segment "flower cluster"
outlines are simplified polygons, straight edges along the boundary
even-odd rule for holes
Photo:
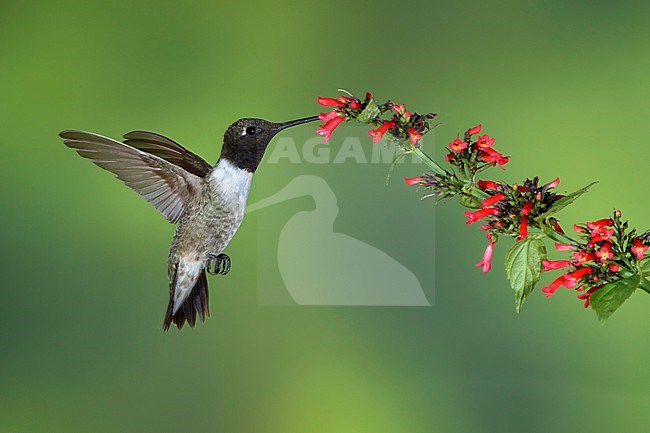
[[[522,185],[510,185],[489,181],[478,181],[477,186],[488,195],[481,203],[481,209],[474,211],[465,211],[466,225],[482,221],[481,229],[487,231],[486,236],[489,241],[487,249],[482,261],[478,264],[486,273],[490,268],[489,261],[491,257],[491,252],[499,235],[503,235],[515,237],[517,241],[527,238],[529,227],[533,226],[541,229],[540,223],[545,225],[544,221],[537,221],[538,217],[546,213],[556,201],[563,197],[550,191],[559,184],[559,178],[540,186],[538,177],[526,180]],[[563,232],[556,219],[551,219],[545,223],[550,224],[550,228],[562,234]]]
[[[548,297],[552,296],[559,287],[563,286],[568,289],[574,288],[579,293],[578,298],[585,301],[584,308],[589,307],[591,295],[600,289],[606,284],[636,273],[648,250],[650,232],[636,237],[636,230],[627,231],[628,223],[622,221],[620,211],[615,211],[612,218],[606,218],[591,222],[587,222],[583,225],[574,225],[574,229],[579,235],[581,240],[575,243],[565,244],[556,243],[555,248],[560,251],[568,252],[572,255],[569,259],[552,261],[545,259],[542,263],[544,271],[566,269],[564,273],[542,288],[542,292]]]
[[[463,193],[463,183],[454,175],[450,173],[439,174],[427,173],[420,176],[404,178],[403,181],[407,186],[420,186],[426,188],[430,193],[422,198],[427,198],[432,196],[436,196],[442,199],[458,195]]]
[[[539,186],[539,178],[528,179],[521,185],[510,185],[491,181],[479,180],[476,185],[489,196],[481,201],[481,210],[463,213],[467,219],[466,224],[472,224],[488,216],[481,228],[490,232],[496,236],[501,234],[515,236],[519,239],[527,238],[529,224],[537,217],[547,212],[556,201],[563,197],[551,191],[560,184],[559,178]],[[556,231],[562,232],[562,230],[554,220],[553,227]]]
[[[317,129],[316,134],[324,136],[324,142],[329,142],[332,133],[342,122],[355,117],[354,114],[359,114],[368,104],[372,97],[371,93],[367,93],[365,102],[363,102],[357,98],[352,96],[339,95],[338,98],[318,97],[317,100],[319,105],[326,107],[335,107],[327,113],[320,113],[319,120],[324,123]]]
[[[319,119],[324,123],[316,130],[317,134],[324,136],[324,141],[328,142],[334,129],[344,121],[353,119],[377,127],[367,132],[372,139],[373,144],[377,143],[387,134],[399,144],[408,143],[417,148],[422,137],[430,128],[429,121],[435,118],[437,114],[431,113],[421,115],[410,111],[402,104],[396,104],[389,101],[383,104],[378,105],[371,93],[367,92],[364,101],[352,95],[347,96],[341,94],[336,98],[318,97],[318,102],[321,106],[334,107],[330,112],[320,114]]]
[[[456,138],[448,144],[448,153],[445,158],[446,161],[455,166],[472,177],[480,171],[489,166],[498,166],[502,167],[509,161],[509,157],[505,156],[494,149],[493,146],[495,139],[486,134],[478,135],[481,132],[482,126],[480,124],[467,130],[462,139]],[[477,136],[474,140],[473,136]]]
[[[477,173],[491,166],[499,165],[502,169],[509,159],[492,148],[495,139],[486,134],[479,135],[482,129],[482,125],[478,125],[467,130],[464,135],[464,139],[457,138],[448,144],[448,153],[444,159],[459,170],[458,176],[454,170],[448,171],[443,169],[437,174],[434,183],[424,175],[419,177],[403,179],[407,185],[417,185],[427,187],[431,191],[424,197],[437,196],[444,198],[458,195],[465,206],[472,208],[482,208],[475,212],[466,212],[470,223],[491,215],[497,215],[498,209],[494,205],[512,195],[509,186],[493,182],[479,181],[477,186],[485,191],[473,191],[467,187],[468,182],[472,184]],[[541,200],[545,203],[552,202],[556,195],[549,196],[545,193],[547,189],[556,185],[549,184],[546,188],[533,191],[531,184],[524,187],[515,187],[514,192],[528,193],[533,198],[537,195],[544,194],[537,201]],[[522,231],[526,232],[526,220],[519,219],[516,225],[523,224]],[[512,197],[516,200],[509,203],[516,205],[520,198]],[[524,206],[523,211],[526,215],[531,211]],[[511,230],[512,224],[508,223],[505,230]],[[494,226],[495,231],[505,232]],[[477,192],[483,200],[478,200]],[[497,207],[504,207],[503,203]],[[525,202],[520,205],[526,206]],[[487,238],[492,239],[492,235]]]

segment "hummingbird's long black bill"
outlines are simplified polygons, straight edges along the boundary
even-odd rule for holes
[[[314,121],[319,120],[319,116],[309,116],[311,117],[307,117],[294,120],[277,124],[276,128],[276,131],[280,131],[287,128],[305,123],[306,123]]]

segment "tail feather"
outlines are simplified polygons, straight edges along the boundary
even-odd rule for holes
[[[189,295],[174,315],[173,312],[174,303],[173,294],[173,289],[176,284],[176,274],[171,282],[170,299],[163,324],[163,330],[167,331],[173,322],[178,329],[182,329],[186,321],[192,329],[195,326],[197,313],[201,321],[204,322],[206,317],[209,316],[209,309],[208,300],[209,300],[207,279],[205,270],[202,270],[196,282]]]

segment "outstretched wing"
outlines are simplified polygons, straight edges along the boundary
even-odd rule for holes
[[[186,208],[193,193],[202,187],[202,180],[198,177],[175,165],[157,156],[147,153],[115,140],[92,133],[75,130],[66,130],[59,134],[64,140],[65,145],[77,151],[79,155],[90,160],[96,165],[113,173],[121,180],[144,198],[172,223],[176,223]]]
[[[133,131],[124,135],[125,140],[124,143],[142,151],[154,155],[182,168],[191,173],[200,177],[205,177],[212,167],[203,159],[172,140],[159,134],[143,131]]]

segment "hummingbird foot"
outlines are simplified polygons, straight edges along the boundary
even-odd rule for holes
[[[218,255],[208,254],[208,261],[206,265],[206,269],[209,274],[214,275],[219,275],[217,274],[226,275],[230,271],[231,267],[231,259],[226,253],[222,253]]]

